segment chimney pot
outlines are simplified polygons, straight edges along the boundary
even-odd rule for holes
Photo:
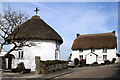
[[[112,32],[115,34],[115,31]]]
[[[77,38],[80,34],[78,33],[76,34]]]

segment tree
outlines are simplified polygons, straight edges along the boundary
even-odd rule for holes
[[[3,40],[0,42],[1,44],[0,48],[1,46],[0,52],[1,54],[1,50],[2,50],[4,45],[7,44],[8,44],[8,42],[6,38],[9,36],[7,35],[10,35],[16,27],[19,31],[19,29],[20,25],[25,22],[28,18],[28,15],[25,13],[19,10],[20,11],[13,11],[9,6],[9,8],[4,10],[2,15],[1,13],[0,16],[0,38]],[[8,54],[14,50],[18,47],[23,45],[25,41],[23,41],[18,45],[16,42],[12,41],[11,44],[15,44],[13,45],[15,46],[6,53]]]

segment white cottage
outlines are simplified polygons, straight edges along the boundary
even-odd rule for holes
[[[104,60],[108,60],[112,61],[113,58],[116,58],[116,51],[117,43],[117,39],[115,35],[115,31],[109,33],[93,34],[81,35],[77,34],[77,38],[74,41],[72,45],[72,53],[71,60],[74,61],[75,61],[75,59],[79,60],[80,61],[82,59],[86,60],[86,64],[91,64],[95,62],[98,62],[100,65],[100,63],[104,63]]]
[[[8,36],[7,40],[10,42],[13,41],[19,44],[20,42],[25,41],[22,43],[26,45],[26,46],[22,46],[19,48],[17,48],[9,54],[12,54],[10,55],[13,56],[15,57],[9,57],[11,56],[9,55],[6,59],[7,61],[7,66],[5,66],[9,69],[14,68],[16,68],[18,63],[23,62],[24,62],[25,66],[25,68],[33,69],[31,70],[34,71],[35,69],[35,56],[40,56],[41,58],[41,60],[59,60],[60,58],[60,46],[63,42],[63,41],[60,35],[53,29],[42,20],[39,16],[36,15],[34,16],[30,19],[24,23],[19,27],[14,30],[12,34]],[[28,44],[30,46],[27,46]]]

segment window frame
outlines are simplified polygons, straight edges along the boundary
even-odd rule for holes
[[[79,55],[79,59],[83,59],[83,55]]]
[[[83,49],[79,49],[79,52],[83,52]]]
[[[91,48],[91,52],[95,52],[95,48]]]
[[[107,55],[103,55],[103,60],[107,60]]]
[[[18,51],[18,59],[23,59],[24,57],[24,51]]]
[[[107,48],[103,48],[103,52],[101,53],[107,53]]]

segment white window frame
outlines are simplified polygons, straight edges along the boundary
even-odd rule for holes
[[[101,53],[107,53],[107,48],[103,48],[103,52]]]
[[[91,52],[95,52],[95,48],[91,48]]]
[[[107,55],[103,55],[103,60],[107,60]]]
[[[79,55],[79,59],[83,59],[83,55]]]
[[[79,52],[83,52],[83,49],[79,49]]]
[[[24,52],[22,51],[18,51],[18,59],[23,59],[24,57]]]

